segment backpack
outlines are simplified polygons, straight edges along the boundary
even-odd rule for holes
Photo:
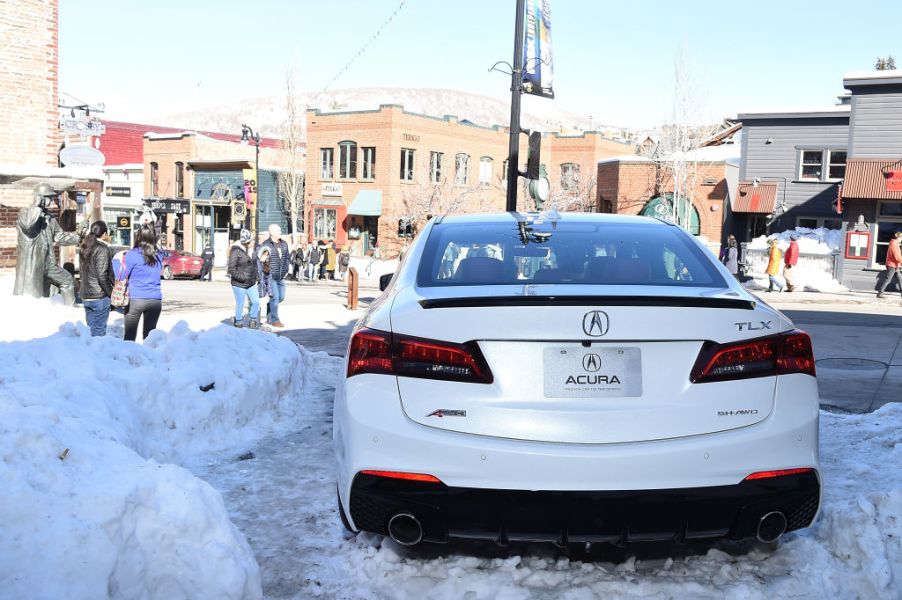
[[[341,256],[341,257],[339,262],[340,266],[345,267],[349,266],[349,255],[344,253]]]
[[[321,258],[321,251],[316,247],[312,247],[310,254],[310,263],[316,265],[320,262]]]

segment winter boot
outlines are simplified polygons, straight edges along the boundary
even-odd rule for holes
[[[234,327],[239,328],[243,328],[244,324],[243,325],[243,320],[238,320],[240,319],[233,318],[233,323]]]
[[[248,325],[249,329],[256,330],[260,328],[259,325],[259,321],[256,319],[250,319]]]

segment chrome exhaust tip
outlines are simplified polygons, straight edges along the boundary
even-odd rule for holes
[[[391,539],[402,546],[411,546],[415,545],[421,541],[423,537],[423,532],[422,525],[414,515],[406,512],[399,512],[392,516],[388,523],[388,532]]]
[[[758,541],[765,543],[772,543],[780,539],[787,529],[788,523],[784,514],[779,511],[772,511],[761,517],[758,524],[756,534]]]

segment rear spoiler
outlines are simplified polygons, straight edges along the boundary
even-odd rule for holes
[[[581,296],[577,295],[555,296],[531,296],[494,296],[428,299],[423,299],[418,302],[424,309],[484,307],[545,306],[625,306],[718,308],[752,310],[757,306],[755,301],[736,298],[657,296]]]

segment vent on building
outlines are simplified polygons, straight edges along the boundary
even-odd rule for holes
[[[719,181],[715,178],[711,177],[712,178],[707,178],[703,180],[703,185],[708,186],[716,186],[718,182]]]

